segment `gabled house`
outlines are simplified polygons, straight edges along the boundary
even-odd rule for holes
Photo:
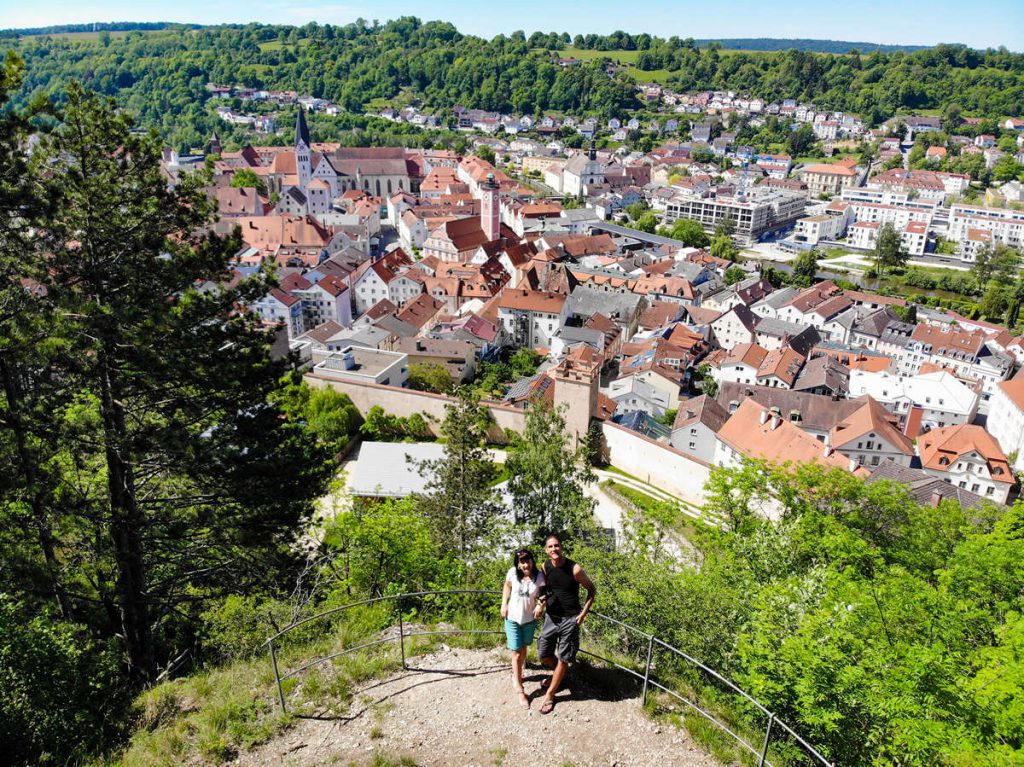
[[[537,291],[517,288],[505,290],[498,301],[498,319],[505,332],[514,345],[535,348],[550,348],[552,337],[557,330],[563,326],[570,313],[571,304],[568,296],[558,293]]]
[[[918,450],[922,468],[927,472],[951,484],[1000,503],[1005,503],[1016,482],[1005,455],[994,438],[979,425],[962,424],[955,426],[932,430],[919,438]]]
[[[728,351],[739,344],[749,344],[754,342],[756,334],[757,317],[743,303],[733,307],[710,323],[712,341],[719,347]]]
[[[820,442],[791,421],[761,405],[752,398],[746,398],[719,431],[714,463],[723,466],[735,466],[744,458],[764,460],[772,464],[796,466],[811,463],[818,463],[827,468],[838,468],[866,478],[868,472],[829,446]]]
[[[349,278],[353,288],[356,313],[360,315],[383,298],[397,304],[391,297],[389,286],[400,274],[413,265],[413,259],[399,247],[376,261],[363,263]]]
[[[729,414],[715,399],[702,395],[680,403],[672,429],[670,441],[672,446],[705,462],[710,463],[714,460],[715,448],[717,441],[717,433],[729,418]]]
[[[913,441],[900,430],[897,418],[871,397],[865,397],[858,401],[862,403],[861,407],[834,427],[830,435],[830,443],[833,448],[861,466],[873,468],[888,459],[900,465],[909,467],[915,455]]]

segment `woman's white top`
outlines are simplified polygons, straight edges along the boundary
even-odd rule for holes
[[[507,618],[519,624],[525,624],[535,620],[533,614],[539,592],[543,589],[545,583],[543,574],[538,572],[531,580],[524,576],[520,581],[517,577],[515,567],[509,569],[505,580],[511,584],[511,593],[509,598]]]

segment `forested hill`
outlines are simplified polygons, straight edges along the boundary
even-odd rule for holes
[[[725,52],[714,46],[701,49],[694,40],[614,33],[611,37],[517,32],[488,40],[461,34],[452,24],[406,17],[382,25],[205,27],[70,38],[41,36],[12,39],[8,43],[27,63],[25,82],[14,102],[24,104],[32,92],[58,93],[72,78],[113,97],[138,115],[143,125],[157,128],[178,146],[199,145],[217,124],[206,83],[212,82],[293,90],[330,100],[353,112],[361,112],[371,103],[416,100],[440,112],[456,105],[519,113],[557,111],[611,117],[639,107],[632,76],[656,72],[661,82],[678,90],[731,89],[770,99],[791,98],[809,100],[823,108],[856,112],[875,122],[903,110],[942,109],[953,103],[967,114],[1019,116],[1024,108],[1024,55],[1001,50],[976,51],[963,46],[944,45],[912,52],[829,55],[792,50],[779,52]],[[635,65],[608,76],[601,55],[565,68],[557,62],[567,47],[588,47],[603,51],[609,44],[631,53]]]
[[[911,52],[929,47],[922,45],[882,44],[870,42],[857,42],[827,39],[763,38],[723,38],[705,39],[697,38],[696,45],[703,47],[713,43],[730,50],[762,51],[774,51],[797,50],[822,53],[849,53],[852,49],[861,52],[879,51],[889,53],[898,51]],[[163,22],[99,22],[84,24],[64,24],[43,27],[0,29],[0,37],[32,36],[105,31],[111,32],[140,30],[153,31],[177,28],[199,29],[205,25],[189,23]]]
[[[711,43],[717,43],[726,49],[758,51],[783,51],[792,49],[811,52],[828,53],[847,53],[853,50],[863,52],[878,51],[889,53],[900,51],[908,53],[929,47],[921,45],[895,45],[866,42],[856,42],[837,40],[807,39],[773,38],[735,38],[733,39],[697,39],[697,44],[703,47]]]
[[[50,35],[74,33],[108,31],[133,31],[137,30],[154,31],[172,28],[198,28],[202,25],[196,24],[165,22],[138,22],[116,21],[114,22],[95,22],[89,23],[53,25],[44,27],[24,28],[0,29],[0,37],[40,35]]]

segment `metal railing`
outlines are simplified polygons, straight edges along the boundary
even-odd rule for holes
[[[756,758],[758,767],[774,767],[768,759],[769,748],[777,731],[787,734],[810,762],[825,767],[835,766],[776,715],[745,691],[710,667],[651,634],[607,615],[592,611],[590,615],[643,640],[637,647],[644,648],[645,659],[642,671],[581,647],[580,652],[627,673],[642,683],[641,704],[646,705],[650,688],[659,690],[688,707],[717,727]],[[402,608],[403,602],[417,598],[459,595],[499,596],[502,591],[466,589],[460,590],[426,591],[384,596],[355,602],[322,612],[291,624],[267,639],[264,644],[268,649],[274,673],[281,713],[287,713],[283,682],[313,667],[340,657],[386,643],[397,642],[400,648],[402,668],[408,669],[405,639],[422,636],[491,634],[504,636],[504,631],[471,629],[440,629],[407,633]],[[275,644],[284,636],[303,626],[353,609],[392,601],[396,605],[398,634],[359,644],[308,662],[281,675]],[[705,674],[730,692],[737,695],[766,717],[763,740],[755,746],[708,710],[681,693],[655,680],[652,675],[658,668],[655,658],[655,650],[661,650],[699,673]]]

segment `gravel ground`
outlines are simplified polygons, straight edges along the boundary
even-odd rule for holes
[[[719,763],[694,744],[685,731],[651,721],[640,708],[635,683],[617,672],[591,668],[570,674],[570,686],[559,692],[553,713],[541,715],[539,681],[546,675],[531,662],[527,668],[525,688],[533,703],[528,711],[521,708],[513,691],[507,651],[443,648],[436,653],[410,658],[410,668],[384,680],[370,681],[355,693],[349,712],[343,717],[299,720],[288,731],[236,759],[235,764],[251,767],[369,764],[378,753],[396,761],[403,757],[422,767],[461,766],[497,767],[530,764],[615,767],[646,767],[650,765],[673,765],[679,767],[716,767]]]

